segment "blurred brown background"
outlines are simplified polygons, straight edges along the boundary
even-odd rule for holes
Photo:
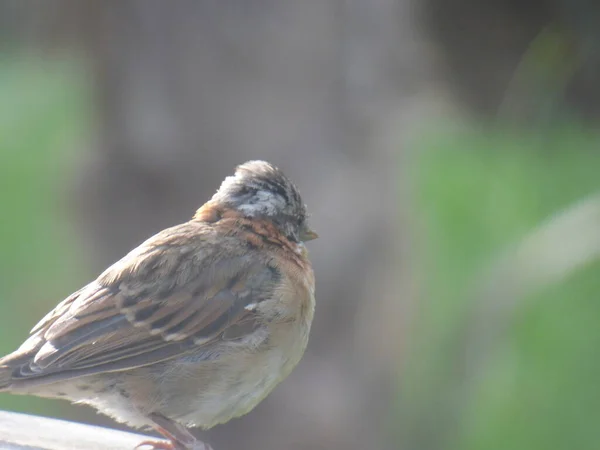
[[[155,231],[187,219],[212,193],[237,164],[250,159],[266,159],[281,167],[299,185],[321,238],[309,247],[317,276],[317,313],[308,352],[296,372],[250,415],[208,432],[208,440],[217,449],[291,449],[490,448],[485,439],[466,442],[455,436],[463,405],[473,394],[460,387],[470,377],[461,371],[467,346],[470,312],[448,326],[427,319],[427,305],[440,311],[455,304],[443,297],[450,291],[460,292],[458,279],[480,280],[474,268],[485,267],[491,255],[533,231],[541,220],[598,188],[592,175],[584,186],[546,203],[539,197],[522,207],[527,220],[511,209],[528,192],[546,192],[553,168],[538,177],[515,167],[539,167],[548,144],[520,134],[527,128],[538,138],[566,117],[583,127],[597,119],[599,90],[598,5],[582,0],[461,0],[147,1],[5,0],[0,2],[0,92],[5,100],[0,108],[0,162],[5,174],[4,241],[1,346],[8,353],[43,312]],[[85,408],[2,396],[3,407],[115,425]],[[581,169],[598,166],[595,157],[572,159],[573,133],[569,127],[560,166],[571,167],[565,186],[582,179]],[[491,231],[478,223],[482,244],[459,214],[467,209],[510,232],[486,247]],[[494,211],[481,207],[499,201],[492,186],[490,197],[470,198],[493,177],[510,192]],[[518,136],[507,143],[477,134],[498,120]],[[485,249],[468,268],[476,274],[451,276],[469,246]],[[420,369],[442,380],[423,379],[421,398],[410,380],[421,380]],[[455,142],[442,158],[430,157],[428,149],[446,145]],[[585,130],[584,144],[592,149],[599,142]],[[429,366],[427,361],[441,361],[440,353],[450,360],[449,366]],[[439,330],[453,329],[423,337],[419,328]],[[436,278],[431,260],[447,275]],[[471,187],[455,187],[473,175]],[[445,307],[422,299],[444,299]],[[542,148],[540,156],[519,159]],[[472,147],[476,156],[459,153]],[[457,236],[435,229],[458,230]],[[444,134],[447,126],[462,132]]]

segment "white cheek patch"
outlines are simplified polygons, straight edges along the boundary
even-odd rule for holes
[[[239,210],[251,216],[259,214],[274,215],[283,210],[286,206],[283,198],[270,192],[263,190],[259,190],[252,199],[253,203],[248,203],[237,206]]]

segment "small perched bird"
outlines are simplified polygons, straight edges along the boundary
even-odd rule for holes
[[[186,427],[209,428],[248,413],[297,365],[306,347],[314,311],[314,277],[304,242],[318,237],[308,226],[306,208],[297,189],[279,169],[265,161],[251,161],[237,167],[235,175],[226,178],[214,196],[198,210],[190,221],[164,230],[150,238],[107,269],[96,279],[62,301],[34,327],[29,338],[14,352],[0,359],[0,392],[64,399],[90,405],[120,422],[136,427],[152,427],[168,439],[140,443],[155,449],[192,450],[209,448],[190,433]]]

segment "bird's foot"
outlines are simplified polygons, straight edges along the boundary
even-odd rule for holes
[[[162,440],[148,440],[142,442],[135,447],[134,450],[176,450],[177,448],[173,443],[168,441]]]
[[[164,440],[148,440],[142,442],[136,446],[134,450],[213,450],[211,446],[200,441],[196,441],[190,445],[186,445],[186,446],[168,441]]]
[[[172,442],[164,440],[148,440],[142,442],[135,447],[134,450],[183,450],[183,448],[177,445]]]
[[[140,443],[134,450],[142,450],[145,445],[150,450],[213,450],[211,446],[200,441],[193,436],[184,426],[158,413],[151,413],[148,417],[154,424],[154,428],[168,440],[150,440]]]

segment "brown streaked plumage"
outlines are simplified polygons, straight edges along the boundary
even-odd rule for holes
[[[135,427],[153,427],[170,440],[144,443],[155,448],[188,450],[206,448],[185,429],[196,426],[206,429],[249,412],[290,372],[300,359],[306,346],[314,309],[314,276],[303,242],[317,237],[307,225],[306,209],[296,188],[278,169],[266,162],[252,161],[238,167],[234,176],[227,177],[213,198],[199,209],[191,221],[164,230],[147,240],[109,268],[96,279],[64,300],[34,327],[30,336],[18,350],[0,359],[0,391],[65,399],[88,404],[120,421]]]

